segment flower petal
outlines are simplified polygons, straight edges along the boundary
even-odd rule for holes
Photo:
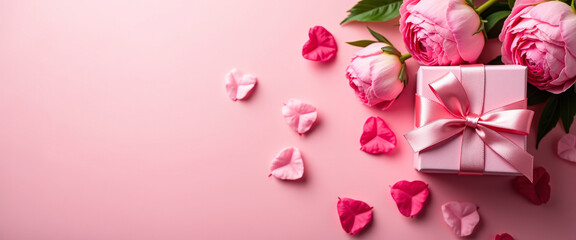
[[[526,177],[522,176],[516,177],[513,181],[513,185],[517,192],[536,205],[540,205],[548,202],[550,198],[550,194],[551,190],[549,183],[550,177],[546,170],[542,167],[534,168],[533,178],[533,182],[530,182]]]
[[[284,117],[287,124],[295,131],[299,134],[303,134],[311,129],[317,119],[317,111],[315,107],[310,104],[297,99],[291,99],[282,107],[282,113]]]
[[[372,209],[369,205],[362,201],[346,198],[339,199],[337,204],[337,208],[342,228],[348,233],[354,235],[356,234],[366,227],[368,223],[370,223],[372,219]]]
[[[257,82],[257,78],[250,74],[244,74],[240,71],[234,68],[227,74],[225,80],[226,90],[230,98],[234,101],[243,99],[249,96],[252,92]]]
[[[561,138],[558,143],[557,148],[557,152],[560,157],[561,158],[567,160],[567,161],[576,162],[576,135],[571,134],[567,134]]]
[[[369,117],[366,121],[363,128],[363,132],[360,141],[361,145],[361,150],[371,154],[386,153],[390,151],[395,148],[397,142],[396,137],[394,133],[387,125],[382,118],[378,117]]]
[[[507,233],[501,233],[503,234],[499,234],[495,236],[495,240],[514,240],[514,238],[510,235]]]
[[[428,198],[429,192],[428,186],[425,182],[419,181],[415,181],[411,182],[403,180],[398,182],[391,187],[391,193],[392,197],[396,203],[399,211],[403,215],[407,217],[411,217],[417,215],[423,208],[424,204]]]
[[[473,203],[467,202],[462,202],[452,201],[444,204],[441,207],[445,222],[449,225],[457,236],[462,237],[468,236],[472,234],[480,219],[479,215],[477,211],[478,207]]]
[[[306,59],[313,61],[322,61],[322,62],[331,60],[335,57],[337,50],[337,46],[333,35],[329,32],[322,26],[316,26],[309,29],[309,39],[304,45],[302,51],[302,56]]]
[[[294,147],[286,147],[280,151],[276,157],[272,160],[270,169],[271,169],[270,175],[283,180],[295,180],[299,179],[303,176],[304,170],[304,166],[302,157],[300,152],[298,148]]]

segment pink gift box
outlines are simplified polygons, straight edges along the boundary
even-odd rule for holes
[[[484,112],[486,112],[526,98],[526,69],[524,66],[512,65],[497,65],[495,66],[485,66],[485,79]],[[438,173],[459,173],[460,167],[460,159],[462,135],[458,135],[452,139],[425,151],[415,153],[415,167],[418,171]],[[428,85],[451,71],[456,77],[461,81],[460,66],[421,66],[417,74],[416,93],[431,100],[438,101]],[[495,153],[489,148],[485,146],[485,163],[484,174],[497,175],[522,175],[505,160]],[[517,134],[507,133],[500,133],[504,136],[509,139],[521,148],[526,149],[526,136]],[[465,87],[466,92],[471,96],[475,93],[474,89],[468,89]]]

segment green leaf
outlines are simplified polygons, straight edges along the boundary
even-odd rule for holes
[[[408,83],[408,79],[406,75],[406,64],[403,63],[400,71],[399,77],[398,77],[400,80],[404,85],[404,87],[406,87]]]
[[[488,65],[504,65],[504,64],[501,59],[502,57],[503,56],[499,56],[489,62],[489,63],[486,64]]]
[[[504,20],[510,15],[511,11],[499,11],[493,13],[486,18],[486,22],[487,21],[485,25],[486,32],[490,32],[496,25],[499,22]]]
[[[401,56],[401,54],[398,50],[393,47],[389,46],[385,46],[387,47],[383,47],[380,49],[384,52],[385,52],[395,55],[399,57]]]
[[[352,21],[373,22],[387,21],[391,19],[395,18],[399,16],[399,10],[403,0],[360,0],[355,6],[348,10],[349,14],[340,24]]]
[[[471,7],[474,9],[476,8],[474,4],[474,0],[466,0],[466,3]]]
[[[509,3],[503,2],[497,2],[480,14],[481,18],[485,19],[490,15],[496,12],[501,11],[511,11],[511,9],[508,4]]]
[[[543,103],[552,95],[550,92],[546,91],[539,90],[539,89],[528,83],[527,87],[527,91],[528,105],[531,106]]]
[[[368,27],[367,28],[371,34],[378,42],[382,42],[388,44],[388,45],[393,47],[393,44],[386,38],[382,35],[374,31]]]
[[[512,9],[515,3],[515,0],[508,0],[508,4],[510,8],[511,9]]]
[[[551,95],[551,96],[544,108],[540,118],[538,126],[537,138],[536,149],[543,137],[553,129],[557,125],[559,118],[558,104],[559,104],[559,95]]]
[[[369,40],[358,40],[360,41],[346,42],[346,43],[351,45],[354,46],[361,47],[365,47],[371,44],[376,42],[377,41]]]
[[[480,26],[479,27],[475,33],[473,35],[480,33],[485,30],[485,23],[488,21],[484,20],[481,20]]]
[[[560,94],[560,102],[558,106],[559,110],[560,117],[562,121],[564,129],[566,133],[569,133],[570,127],[572,124],[574,120],[574,116],[576,115],[576,93],[570,89]]]

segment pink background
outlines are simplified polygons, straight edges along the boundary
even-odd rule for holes
[[[575,231],[576,215],[574,186],[576,166],[558,158],[553,149],[563,133],[558,127],[543,140],[538,151],[534,151],[535,133],[529,137],[530,152],[535,155],[535,166],[545,166],[551,175],[552,197],[547,205],[535,206],[511,190],[511,177],[461,177],[452,175],[422,174],[413,170],[412,151],[401,135],[412,128],[414,83],[417,64],[412,60],[407,61],[411,83],[392,108],[383,112],[363,106],[348,85],[344,70],[356,48],[343,42],[370,38],[363,24],[337,25],[357,0],[276,1],[264,0],[229,1],[123,0],[77,0],[43,1],[0,1],[0,240],[193,239],[457,239],[442,220],[440,205],[449,200],[473,201],[480,206],[481,223],[472,239],[492,239],[496,233],[508,232],[518,239],[572,239]],[[401,216],[391,198],[389,186],[402,179],[427,181],[430,185],[431,198],[422,215],[412,219]],[[389,154],[373,156],[359,150],[359,139],[365,118],[380,115],[398,135],[398,147]],[[351,237],[341,229],[336,212],[337,196],[360,199],[375,207],[373,225],[360,236]],[[307,39],[308,27],[321,24],[333,33],[340,47],[336,60],[327,64],[309,62],[301,57],[301,47]],[[320,123],[307,136],[299,136],[286,126],[280,114],[282,103],[293,97],[314,103],[319,110]],[[305,158],[306,178],[303,182],[284,182],[268,177],[270,161],[279,150],[288,145],[299,146]],[[244,102],[231,102],[224,90],[224,76],[233,66],[254,74],[261,79],[253,97]],[[402,45],[394,22],[368,25],[388,36],[398,46]],[[496,43],[482,59],[489,60],[498,48]]]

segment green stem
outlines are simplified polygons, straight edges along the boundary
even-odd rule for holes
[[[486,10],[487,9],[494,4],[500,0],[489,0],[483,4],[477,8],[476,7],[476,11],[479,15],[480,14]]]
[[[409,53],[407,53],[400,56],[400,60],[403,64],[404,62],[404,61],[412,57],[413,56]]]

